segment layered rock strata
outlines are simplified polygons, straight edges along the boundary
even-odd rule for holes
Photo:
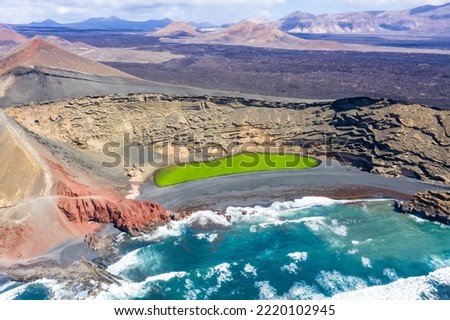
[[[154,94],[134,94],[119,96],[106,96],[68,100],[40,105],[8,109],[7,113],[25,127],[39,135],[51,138],[68,144],[76,149],[102,154],[112,164],[116,159],[109,152],[121,154],[116,165],[129,167],[147,164],[142,155],[148,153],[146,149],[179,161],[189,161],[195,155],[205,158],[218,157],[253,146],[267,148],[284,149],[310,154],[335,156],[367,171],[393,177],[406,176],[429,182],[450,183],[450,163],[447,158],[450,153],[450,112],[420,105],[403,103],[382,99],[359,98],[340,100],[330,103],[305,104],[299,103],[287,103],[208,96],[188,97]],[[139,153],[130,159],[124,159],[130,148]],[[160,163],[150,163],[156,167]]]
[[[425,219],[430,220],[436,221],[450,225],[450,192],[429,191],[424,193],[417,193],[411,201],[403,202],[396,202],[396,208],[402,212],[415,215]]]

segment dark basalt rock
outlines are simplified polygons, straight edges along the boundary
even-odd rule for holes
[[[403,202],[395,202],[395,208],[399,211],[403,213],[412,214],[417,216],[428,220],[437,221],[445,224],[450,225],[450,192],[427,191],[428,192],[416,194],[411,201]]]
[[[335,110],[337,112],[347,111],[360,108],[366,106],[373,105],[381,101],[383,101],[383,99],[376,99],[365,97],[353,97],[355,98],[351,98],[339,99],[331,103],[331,109]]]

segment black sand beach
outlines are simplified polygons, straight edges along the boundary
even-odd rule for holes
[[[326,160],[318,167],[306,170],[291,170],[243,174],[206,179],[162,188],[157,187],[152,180],[146,183],[141,187],[140,200],[152,200],[160,203],[170,210],[191,212],[196,210],[209,209],[224,209],[230,206],[245,206],[268,205],[276,201],[287,201],[309,196],[321,196],[339,199],[348,198],[392,198],[402,200],[409,200],[413,194],[427,190],[446,190],[446,186],[435,185],[404,177],[398,178],[391,178],[361,171],[353,167],[342,165],[336,161]]]

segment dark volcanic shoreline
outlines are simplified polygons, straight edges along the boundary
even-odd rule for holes
[[[162,188],[157,187],[152,181],[146,183],[142,186],[139,200],[152,200],[160,203],[169,210],[194,212],[193,211],[206,209],[211,210],[218,209],[223,210],[230,206],[246,206],[269,205],[277,201],[288,201],[309,196],[318,196],[339,199],[360,199],[381,198],[403,200],[410,200],[414,194],[428,190],[448,190],[449,186],[424,183],[417,180],[403,177],[399,178],[391,178],[360,171],[354,167],[344,166],[335,161],[324,161],[319,167],[305,170],[293,170],[244,174],[206,179]]]

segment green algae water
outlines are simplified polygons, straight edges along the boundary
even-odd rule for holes
[[[293,169],[306,169],[318,166],[320,162],[317,159],[291,154],[259,153],[242,153],[237,155],[206,162],[199,162],[187,163],[182,165],[169,167],[160,169],[155,172],[154,177],[155,184],[160,187],[164,187],[173,185],[207,178],[244,173]]]
[[[121,285],[115,284],[105,288],[98,298],[105,299],[347,299],[450,299],[450,227],[394,212],[392,201],[341,201],[324,198],[305,198],[291,202],[275,203],[270,207],[238,208],[228,208],[225,214],[231,217],[231,221],[224,216],[208,211],[197,212],[185,221],[172,223],[138,239],[123,237],[118,247],[123,257],[107,270],[122,277]],[[66,292],[62,294],[61,284],[56,284],[49,279],[26,285],[14,284],[11,288],[0,287],[0,297],[12,299],[45,299],[71,296]],[[73,293],[73,299],[82,293]]]

